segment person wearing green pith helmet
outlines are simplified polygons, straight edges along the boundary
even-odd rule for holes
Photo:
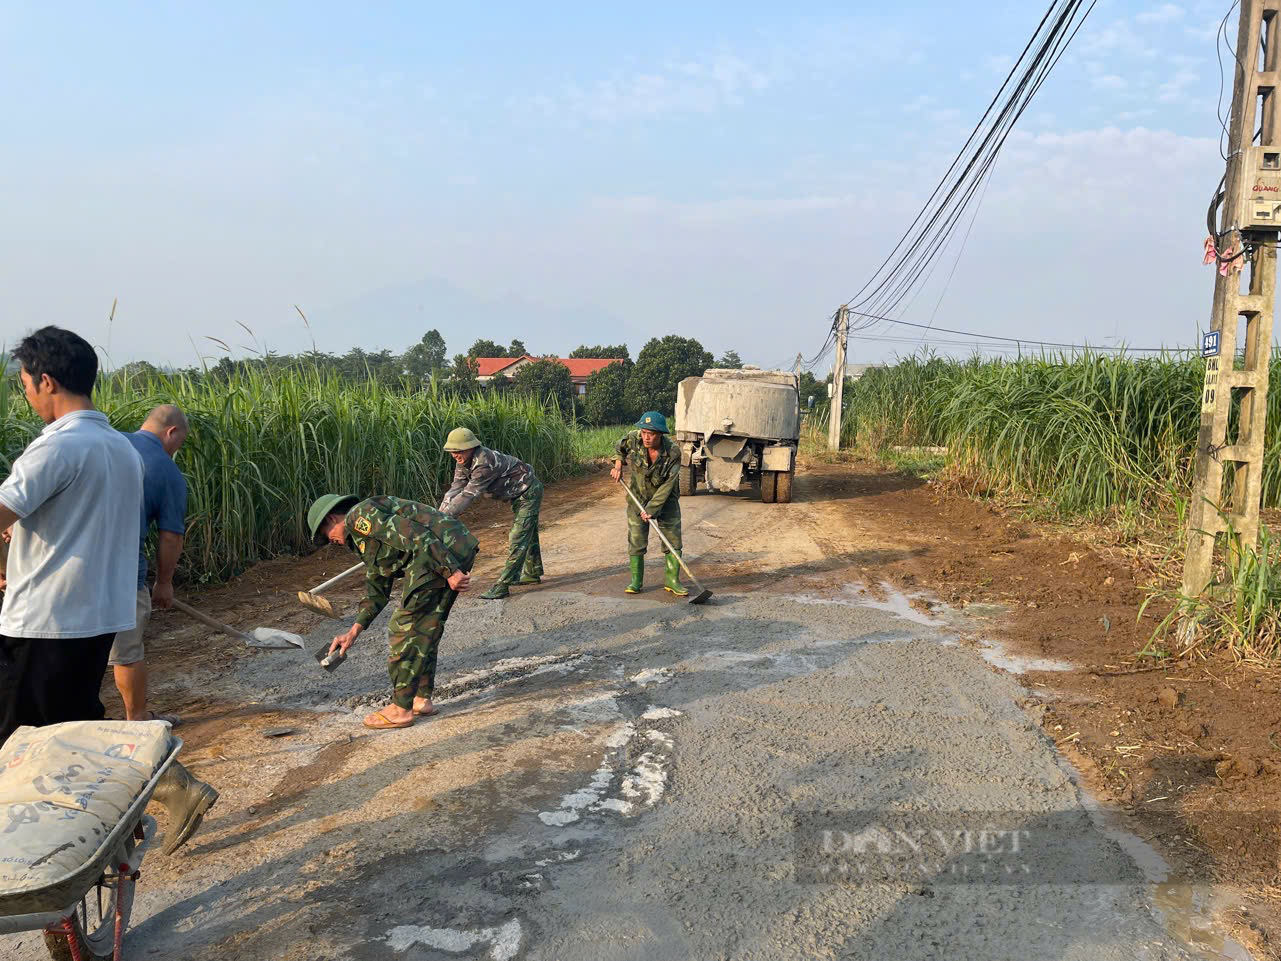
[[[439,510],[452,517],[460,516],[481,494],[497,500],[510,502],[515,519],[509,537],[509,554],[507,562],[495,583],[481,597],[488,600],[508,597],[511,584],[528,585],[540,583],[543,572],[539,534],[539,516],[544,488],[531,466],[515,457],[485,447],[469,428],[459,427],[450,432],[443,446],[456,463],[452,485],[442,499]]]
[[[624,463],[630,465],[629,488],[643,506],[641,510],[627,497],[628,546],[631,578],[624,592],[634,594],[640,592],[643,586],[644,558],[648,544],[650,520],[654,520],[677,553],[682,550],[678,481],[681,462],[679,447],[669,438],[666,418],[655,410],[643,415],[632,430],[620,440],[611,476],[621,482]],[[684,596],[689,593],[679,580],[680,569],[677,556],[670,553],[664,544],[665,566],[664,589],[677,596]]]
[[[438,713],[432,702],[440,640],[458,593],[467,590],[479,544],[463,523],[421,503],[384,495],[361,500],[352,495],[326,494],[316,500],[307,513],[307,523],[313,542],[344,545],[360,554],[366,569],[366,593],[351,629],[333,638],[329,651],[346,653],[389,602],[395,580],[404,578],[400,607],[388,623],[389,647],[388,667],[393,694],[391,703],[363,719],[366,727],[377,730],[409,727],[418,718]]]

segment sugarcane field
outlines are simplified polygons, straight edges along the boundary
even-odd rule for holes
[[[1281,101],[1275,97],[1281,0],[1049,0],[1025,9],[916,1],[890,8],[752,4],[624,8],[254,5],[234,2],[147,8],[17,2],[0,13],[0,76],[8,76],[0,328],[0,959],[24,961],[1281,961],[1281,376],[1273,325],[1281,209]]]

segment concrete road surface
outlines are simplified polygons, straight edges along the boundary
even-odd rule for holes
[[[1038,706],[1021,686],[958,640],[967,617],[854,583],[852,570],[910,547],[869,538],[857,497],[811,490],[803,476],[790,506],[704,495],[684,500],[686,554],[717,594],[706,607],[676,602],[657,588],[626,598],[623,496],[602,479],[577,506],[550,518],[543,536],[548,580],[499,603],[468,596],[455,608],[441,652],[440,715],[403,731],[367,733],[359,717],[386,698],[385,615],[336,674],[325,674],[306,653],[255,653],[222,672],[190,677],[192,690],[242,710],[190,728],[187,760],[224,795],[202,832],[178,857],[148,857],[127,946],[133,958],[412,961],[451,959],[614,961],[881,959],[1078,959],[1084,961],[1246,957],[1193,908],[1207,891],[1158,884],[1160,863],[1092,807],[1035,721]],[[43,957],[38,935],[0,937],[0,955],[20,961]],[[296,733],[269,739],[261,731],[284,724]],[[657,553],[650,556],[649,583],[661,584]],[[324,624],[311,640],[325,642],[340,625]]]

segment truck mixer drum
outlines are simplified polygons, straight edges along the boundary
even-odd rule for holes
[[[766,371],[750,367],[742,369],[709,369],[700,377],[685,378],[678,386],[675,414],[675,439],[681,447],[682,461],[681,493],[688,496],[696,492],[699,479],[704,478],[708,490],[729,493],[739,489],[744,473],[759,487],[763,502],[790,502],[800,424],[799,383],[796,374],[784,371]]]

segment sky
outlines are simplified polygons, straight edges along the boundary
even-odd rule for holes
[[[77,330],[102,349],[111,367],[138,360],[179,367],[255,351],[403,350],[435,327],[454,355],[481,337],[505,343],[520,337],[534,354],[565,354],[579,344],[628,343],[634,356],[649,338],[677,333],[762,366],[789,365],[821,347],[833,310],[861,288],[933,189],[1039,21],[1045,2],[758,3],[534,4],[255,2],[116,4],[0,0],[0,345],[49,322]],[[968,331],[1056,341],[1189,347],[1208,324],[1214,272],[1201,264],[1207,203],[1222,174],[1215,33],[1229,1],[1102,0],[1006,145],[963,249],[959,238],[902,319]],[[922,349],[919,330],[870,330],[850,342],[850,362],[881,362]],[[933,343],[937,351],[970,353],[970,346]]]

